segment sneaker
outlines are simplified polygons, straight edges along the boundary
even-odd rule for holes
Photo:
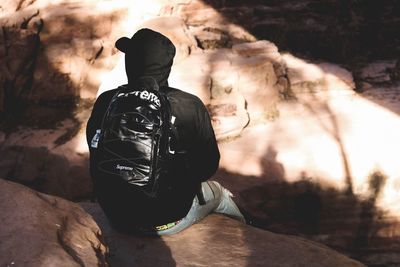
[[[233,218],[244,223],[246,223],[246,221],[243,215],[235,203],[232,199],[233,195],[230,191],[219,184],[218,182],[213,181],[210,183],[213,183],[218,189],[221,193],[221,198],[220,203],[216,210],[214,211],[217,213],[221,213]]]

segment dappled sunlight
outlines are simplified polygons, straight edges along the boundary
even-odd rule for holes
[[[268,147],[273,146],[277,152],[276,161],[283,165],[285,172],[284,179],[288,182],[296,182],[307,177],[315,182],[344,191],[350,186],[352,192],[362,198],[367,198],[370,191],[367,178],[377,169],[388,177],[387,181],[380,195],[376,201],[376,206],[388,211],[391,216],[400,216],[400,197],[397,193],[400,183],[400,170],[398,166],[398,159],[400,155],[400,144],[397,139],[400,134],[400,119],[398,115],[375,103],[367,100],[353,91],[352,80],[348,79],[347,71],[336,68],[328,69],[315,64],[307,63],[291,55],[288,67],[294,66],[293,77],[295,72],[297,80],[290,80],[300,89],[295,95],[297,100],[279,103],[279,118],[271,122],[247,128],[237,140],[220,144],[222,157],[221,166],[228,171],[242,175],[251,175],[261,177],[268,174],[269,170],[264,168],[263,164]]]
[[[46,23],[41,33],[41,38],[42,42],[50,43],[44,52],[41,61],[45,60],[53,72],[57,72],[60,75],[68,76],[71,90],[75,88],[73,94],[78,95],[83,98],[91,98],[95,97],[102,77],[115,65],[115,57],[112,57],[113,53],[113,40],[120,31],[120,27],[118,26],[123,19],[126,12],[121,6],[116,5],[111,8],[104,7],[104,3],[78,3],[64,3],[59,5],[53,4],[42,8],[43,17]],[[45,75],[48,75],[48,70],[38,68],[40,70],[35,74],[38,80],[42,76],[41,80],[46,80]],[[72,38],[69,42],[66,38]]]
[[[332,103],[332,107],[340,111],[339,115],[345,120],[349,121],[348,126],[348,130],[343,133],[343,140],[347,148],[352,159],[351,165],[354,172],[362,176],[366,174],[368,169],[375,167],[381,168],[387,174],[391,176],[396,175],[400,177],[397,158],[400,151],[400,143],[397,141],[400,133],[400,120],[399,116],[374,103],[359,97],[352,99],[348,99],[347,103],[338,101]]]
[[[366,181],[371,172],[378,169],[389,177],[377,204],[400,214],[393,198],[397,197],[392,187],[400,177],[400,170],[395,166],[400,148],[395,136],[400,136],[400,120],[397,115],[357,94],[351,72],[331,63],[311,63],[288,53],[282,54],[262,54],[273,50],[271,46],[263,46],[242,51],[233,49],[199,50],[181,29],[180,23],[177,19],[169,30],[163,28],[163,20],[152,18],[166,2],[152,1],[142,7],[148,10],[137,20],[142,20],[146,16],[152,20],[146,24],[170,37],[178,48],[179,57],[174,64],[170,79],[170,85],[185,90],[198,96],[210,107],[217,107],[225,113],[232,104],[236,109],[234,115],[222,116],[211,111],[216,132],[224,136],[241,136],[237,138],[220,142],[221,158],[221,168],[230,172],[258,177],[263,177],[269,170],[265,168],[266,152],[270,146],[277,152],[273,159],[283,165],[286,181],[295,182],[306,177],[327,186],[334,186],[337,190],[349,191],[362,197],[367,195],[369,190]],[[278,62],[283,61],[287,68],[287,75],[296,100],[280,102],[278,106],[279,117],[271,121],[257,121],[261,108],[247,95],[242,91],[248,87],[259,92],[259,99],[268,98],[274,99],[275,96],[260,96],[261,91],[258,79],[267,79],[267,86],[273,88],[276,81],[275,77],[257,76],[258,71],[266,72],[273,71],[271,62]],[[215,9],[199,2],[199,10],[183,10],[180,14],[187,22],[206,21],[208,15],[213,22],[226,21]],[[119,61],[111,72],[104,76],[98,94],[126,83],[123,55],[119,54]],[[123,25],[138,25],[134,27],[125,27],[123,36],[130,36],[144,24],[136,22],[134,2],[127,7],[128,13]],[[247,30],[231,23],[222,25],[229,32]],[[84,151],[85,141],[81,141],[76,150]],[[243,66],[249,67],[249,71],[242,71]],[[212,88],[220,88],[219,95]],[[263,55],[258,58],[252,58],[253,55]],[[251,126],[247,126],[250,117]],[[240,54],[247,51],[251,54]],[[176,11],[171,8],[171,14]],[[264,56],[263,62],[259,61]]]
[[[184,59],[179,62],[175,62],[172,68],[170,76],[169,81],[170,86],[178,88],[182,88],[182,90],[190,91],[192,93],[198,96],[206,105],[210,103],[211,95],[211,78],[208,74],[210,73],[211,65],[208,59],[208,53],[201,50],[197,50],[191,53],[190,57]],[[196,70],[193,70],[193,66],[196,66]],[[194,75],[193,71],[198,72]]]
[[[86,139],[86,135],[84,131],[80,131],[76,137],[73,139],[75,139],[74,142],[75,152],[79,154],[85,154],[89,153],[88,145]]]
[[[31,123],[0,134],[2,147],[10,146],[10,155],[3,153],[9,167],[4,173],[23,176],[32,172],[36,183],[54,183],[55,192],[68,191],[65,195],[88,197],[91,188],[88,164],[89,154],[85,130],[95,98],[105,91],[127,83],[123,54],[114,47],[115,41],[122,36],[130,37],[139,29],[145,27],[158,31],[170,38],[176,47],[176,54],[168,84],[198,96],[204,103],[209,111],[221,154],[220,167],[213,178],[226,185],[236,196],[239,204],[243,210],[258,219],[253,225],[269,230],[292,234],[304,234],[318,241],[354,254],[364,249],[377,250],[389,243],[400,236],[400,170],[398,160],[400,156],[400,105],[396,84],[385,94],[369,80],[356,75],[357,87],[360,81],[370,94],[357,93],[353,74],[358,70],[354,65],[353,73],[339,65],[317,61],[312,62],[289,53],[294,50],[284,44],[277,46],[279,41],[312,50],[312,46],[305,46],[300,41],[313,39],[313,33],[330,36],[325,25],[316,25],[309,10],[299,17],[310,22],[298,36],[288,28],[296,26],[296,18],[282,17],[295,15],[300,5],[321,5],[312,0],[296,4],[276,1],[267,4],[256,1],[243,2],[187,0],[113,1],[38,0],[34,1],[21,1],[9,8],[17,11],[0,15],[0,20],[9,30],[9,41],[4,31],[5,54],[8,43],[17,43],[17,53],[11,53],[6,64],[13,70],[13,59],[18,57],[18,47],[29,47],[29,38],[25,36],[30,30],[40,41],[40,46],[27,62],[33,66],[26,91],[28,101],[38,103],[40,108],[25,118]],[[216,242],[235,243],[232,253],[238,255],[236,265],[249,266],[257,236],[249,243],[242,227],[225,233],[229,241],[219,238],[216,229],[200,224],[198,228],[204,240],[191,244],[196,252],[207,251],[207,245]],[[380,69],[377,73],[390,82],[398,62],[393,61],[390,73]],[[180,244],[167,237],[162,243],[168,249]],[[15,68],[18,75],[6,81],[14,84],[22,72]],[[180,250],[172,250],[172,258],[181,259]],[[35,155],[44,155],[45,159],[34,159]],[[25,158],[32,158],[30,164],[25,164]],[[273,35],[279,35],[276,41],[272,41]],[[265,38],[269,40],[257,40],[255,36]],[[308,27],[319,31],[310,33]],[[198,254],[206,260],[208,255]],[[68,114],[57,115],[56,111]],[[83,193],[76,193],[80,187]]]
[[[400,212],[393,198],[397,198],[394,188],[400,176],[396,163],[400,149],[395,137],[400,136],[400,121],[397,115],[374,103],[365,99],[354,92],[354,82],[350,72],[333,64],[326,63],[314,64],[287,53],[280,55],[287,68],[287,73],[293,93],[296,97],[296,101],[282,102],[278,105],[279,118],[268,122],[256,120],[262,108],[258,106],[260,99],[269,98],[274,99],[275,96],[263,95],[254,100],[240,90],[260,90],[261,79],[267,79],[267,86],[273,88],[277,77],[256,76],[258,72],[272,72],[272,62],[279,61],[279,54],[263,54],[274,49],[272,45],[240,50],[240,48],[228,49],[206,50],[198,49],[194,40],[186,34],[187,29],[178,18],[168,24],[161,18],[155,18],[162,12],[168,15],[167,2],[155,0],[140,4],[141,10],[137,10],[137,0],[129,3],[119,1],[111,3],[106,1],[93,3],[91,7],[99,17],[114,13],[119,15],[117,32],[109,35],[109,40],[101,41],[95,38],[90,44],[84,45],[74,42],[66,48],[68,60],[55,61],[57,54],[49,46],[48,55],[52,59],[53,67],[64,73],[74,71],[71,76],[71,81],[77,87],[84,83],[101,84],[97,95],[126,82],[123,54],[112,49],[115,39],[121,36],[130,36],[143,25],[160,31],[169,36],[177,47],[178,55],[171,73],[170,85],[195,94],[201,98],[205,104],[218,108],[216,114],[212,113],[215,130],[222,136],[241,135],[236,139],[220,142],[221,156],[221,167],[228,171],[240,174],[261,177],[270,170],[265,168],[266,152],[270,146],[276,150],[275,160],[283,165],[286,181],[293,182],[306,177],[323,184],[334,185],[337,189],[344,190],[350,186],[355,194],[364,195],[369,191],[365,182],[371,171],[379,169],[389,177],[378,204]],[[203,4],[204,12],[182,11],[182,18],[193,20],[206,20],[200,17],[193,17],[207,14],[212,17],[214,22],[225,20],[217,11],[211,14]],[[102,46],[107,53],[106,59],[97,64],[86,77],[82,74],[90,63],[89,57],[97,53]],[[80,131],[73,141],[76,153],[82,154],[88,153],[84,132]],[[231,23],[223,24],[225,31],[243,33],[245,29]],[[78,15],[75,23],[84,23],[86,15]],[[91,96],[91,91],[82,88],[80,95]],[[232,104],[235,108],[234,115],[229,114]],[[93,47],[92,51],[83,51],[86,46]],[[220,111],[227,112],[228,116],[219,116]],[[211,88],[222,88],[219,93]],[[249,67],[247,71],[242,70],[242,66]],[[261,54],[265,57],[252,58]],[[248,127],[249,117],[252,124]]]
[[[400,104],[396,84],[385,94],[369,80],[357,74],[367,62],[348,63],[352,72],[339,65],[315,60],[310,61],[290,53],[297,50],[285,45],[297,46],[310,52],[301,54],[315,59],[313,46],[307,46],[305,41],[336,37],[310,12],[325,4],[314,2],[289,3],[253,1],[243,2],[187,0],[111,1],[37,0],[15,2],[11,8],[16,12],[0,14],[0,20],[10,32],[3,30],[5,55],[9,44],[17,43],[5,62],[17,74],[7,80],[17,88],[20,70],[12,65],[20,47],[29,47],[30,33],[40,41],[40,47],[25,61],[32,66],[26,90],[27,100],[38,104],[26,118],[30,123],[0,134],[5,167],[3,173],[8,176],[25,177],[23,181],[41,190],[52,188],[48,192],[71,198],[88,198],[90,194],[89,154],[85,130],[95,98],[105,91],[127,83],[123,54],[114,47],[115,41],[122,36],[130,37],[139,29],[145,27],[158,31],[170,38],[176,47],[176,54],[168,84],[198,96],[208,109],[221,153],[220,167],[214,177],[235,194],[237,202],[253,226],[286,234],[302,235],[355,256],[372,251],[373,256],[397,247],[400,234],[400,141]],[[185,252],[207,262],[208,253],[225,255],[227,244],[236,243],[231,249],[237,266],[252,266],[259,236],[249,236],[247,228],[233,227],[226,232],[218,232],[225,223],[221,218],[217,227],[209,228],[210,223],[198,224],[196,232],[181,233],[189,241],[200,235],[204,238],[191,244],[193,250],[184,248]],[[182,260],[182,243],[167,237],[159,240],[170,262]],[[384,63],[371,77],[393,81],[398,78],[398,62],[394,60],[387,71]],[[296,26],[297,12],[307,23]],[[370,94],[357,93],[353,73],[357,82],[357,89],[369,90]],[[209,244],[214,244],[218,251],[209,251]],[[139,246],[135,253],[147,252]],[[117,255],[130,253],[125,249]],[[225,247],[219,247],[217,242],[222,242]],[[332,43],[329,48],[336,49]]]
[[[343,176],[343,171],[336,142],[330,138],[327,134],[321,132],[319,128],[312,125],[313,122],[305,118],[300,119],[296,116],[291,118],[281,118],[277,121],[262,125],[248,128],[242,133],[241,137],[233,141],[220,144],[221,154],[221,166],[229,171],[245,175],[263,176],[264,173],[268,173],[269,170],[263,168],[263,162],[265,153],[268,146],[273,146],[277,152],[276,158],[278,162],[284,164],[286,175],[285,179],[288,181],[297,181],[305,172],[307,176],[316,177],[329,177],[335,181],[340,180]]]
[[[101,83],[98,91],[96,97],[97,97],[102,93],[109,90],[117,88],[119,85],[126,84],[127,82],[127,77],[125,73],[125,61],[123,56],[120,56],[120,57],[115,67],[109,72],[104,75],[101,79]]]

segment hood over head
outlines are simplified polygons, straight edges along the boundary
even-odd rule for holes
[[[176,51],[175,47],[171,41],[165,36],[155,31],[145,28],[136,32],[131,38],[123,37],[117,40],[115,44],[116,48],[125,54],[125,67],[128,80],[128,84],[133,84],[138,82],[140,78],[152,77],[156,80],[159,86],[168,86],[167,80],[169,76]]]

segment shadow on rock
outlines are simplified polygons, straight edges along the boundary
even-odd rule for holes
[[[81,199],[90,197],[92,185],[88,168],[88,158],[83,156],[79,165],[70,162],[66,157],[52,153],[50,150],[44,147],[33,147],[12,146],[0,148],[0,176],[8,180],[20,183],[41,192],[62,197],[71,200]]]
[[[111,266],[118,266],[122,267],[135,266],[167,266],[176,266],[176,263],[171,254],[170,248],[164,242],[161,237],[147,237],[123,234],[118,232],[111,227],[109,222],[99,206],[94,203],[81,203],[81,205],[95,220],[101,229],[105,240],[110,250],[109,259]]]
[[[14,14],[1,16],[0,23],[2,30],[0,34],[0,59],[2,63],[2,71],[0,75],[0,126],[4,132],[9,133],[14,131],[23,126],[39,129],[56,129],[64,119],[71,119],[74,124],[66,135],[57,141],[57,145],[61,145],[73,138],[83,123],[75,114],[83,103],[85,108],[89,108],[92,104],[85,104],[79,97],[94,97],[100,84],[100,75],[105,68],[106,61],[109,63],[113,48],[106,42],[113,25],[111,21],[118,21],[119,11],[113,10],[99,14],[93,11],[94,6],[89,3],[59,3],[55,5],[36,5],[35,1],[24,3]],[[12,9],[11,0],[2,7]]]
[[[100,226],[110,250],[110,265],[115,266],[228,266],[247,266],[251,267],[266,266],[301,266],[320,267],[323,260],[325,267],[348,266],[365,266],[350,259],[320,244],[297,237],[276,234],[249,226],[237,221],[221,215],[210,215],[198,223],[175,235],[159,237],[140,237],[132,235],[122,235],[112,230],[99,206],[94,203],[81,203],[85,210],[91,214]],[[290,257],[282,257],[290,254]]]
[[[259,39],[270,40],[278,45],[280,49],[317,59],[328,60],[332,62],[347,62],[352,61],[356,62],[362,59],[398,58],[400,40],[398,34],[399,22],[396,15],[400,10],[400,3],[395,0],[376,1],[370,0],[358,1],[354,0],[350,1],[316,1],[310,0],[293,2],[289,1],[262,1],[258,0],[246,1],[202,0],[207,4],[214,8],[229,21],[242,26]]]
[[[363,198],[349,193],[347,189],[339,190],[324,184],[304,174],[302,178],[295,182],[287,182],[283,166],[275,158],[276,151],[272,148],[268,148],[267,155],[264,159],[263,165],[264,169],[263,176],[247,176],[221,169],[216,174],[217,180],[227,187],[236,196],[235,200],[247,219],[248,223],[256,227],[278,233],[301,236],[322,243],[364,263],[373,266],[397,266],[400,262],[400,257],[394,255],[399,252],[399,243],[395,236],[384,234],[397,227],[398,223],[382,210],[376,206],[376,202],[387,178],[383,173],[376,171],[370,175],[369,184],[369,197]]]

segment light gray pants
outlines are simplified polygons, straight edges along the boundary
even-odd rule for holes
[[[191,208],[186,216],[175,226],[169,229],[156,232],[159,235],[169,235],[177,233],[187,228],[192,225],[201,220],[209,214],[214,212],[224,214],[245,223],[244,217],[232,199],[232,194],[225,188],[221,186],[218,182],[212,181],[202,182],[202,188],[204,199],[206,203],[203,205],[199,204],[199,201],[197,197],[194,198]]]

